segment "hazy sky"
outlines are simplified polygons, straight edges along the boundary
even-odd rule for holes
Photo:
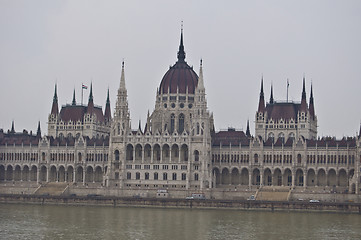
[[[94,103],[104,107],[109,86],[113,114],[120,77],[122,59],[125,60],[126,83],[133,128],[137,128],[139,119],[145,124],[147,110],[154,110],[156,90],[169,66],[175,64],[179,43],[181,21],[184,21],[184,42],[187,62],[199,73],[199,59],[203,58],[203,70],[209,110],[214,113],[216,130],[232,127],[245,130],[247,119],[251,120],[251,134],[254,134],[254,121],[259,99],[260,81],[264,76],[265,98],[269,100],[270,86],[273,82],[275,100],[285,100],[287,77],[290,83],[289,100],[301,101],[302,77],[306,75],[306,88],[308,101],[312,81],[313,86],[319,136],[354,136],[360,128],[361,112],[360,102],[361,78],[361,1],[167,1],[55,1],[24,1],[0,0],[0,113],[0,127],[7,131],[14,119],[16,132],[25,129],[35,131],[40,119],[43,133],[47,133],[47,119],[51,109],[55,82],[58,86],[59,106],[71,102],[74,87],[76,91],[77,102],[81,102],[81,84],[93,83]],[[84,94],[84,103],[88,100],[89,88]]]

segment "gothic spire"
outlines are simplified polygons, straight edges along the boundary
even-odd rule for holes
[[[90,91],[88,105],[87,109],[87,113],[92,114],[93,112],[94,105],[93,100],[92,85],[92,84],[91,82]]]
[[[274,103],[273,94],[273,84],[271,84],[271,89],[270,100],[270,104],[273,104]]]
[[[10,133],[15,133],[14,123],[14,119],[12,122],[12,125]]]
[[[198,82],[198,89],[202,89],[203,91],[204,87],[203,74],[202,59],[200,61],[199,79]]]
[[[108,120],[108,123],[111,119],[111,115],[110,102],[109,93],[109,89],[108,87],[107,96],[106,105],[105,109],[104,116],[107,122]]]
[[[250,133],[249,120],[247,120],[247,127],[246,132],[246,136],[249,137],[252,135]]]
[[[74,87],[73,96],[72,105],[76,105],[75,91],[75,89]]]
[[[89,102],[93,102],[93,97],[92,88],[92,84],[91,82],[90,91],[89,98]]]
[[[53,98],[53,102],[51,112],[51,114],[55,115],[54,116],[58,114],[59,110],[58,112],[58,104],[57,89],[57,84],[55,84],[55,89]]]
[[[124,60],[122,63],[121,77],[120,82],[120,89],[124,89],[126,88],[125,85],[125,80],[124,65]]]
[[[178,62],[185,62],[185,54],[183,42],[183,26],[182,24],[181,31],[181,36],[179,50],[177,55],[178,59]]]
[[[260,97],[259,101],[258,112],[264,112],[265,108],[264,96],[263,87],[263,77],[262,75],[261,86]]]
[[[39,137],[41,137],[41,131],[40,124],[40,120],[38,123],[37,133],[36,136]]]
[[[312,82],[311,84],[310,99],[309,108],[310,114],[313,119],[315,115],[314,105],[313,92]]]
[[[302,92],[301,107],[301,111],[303,112],[307,112],[307,103],[306,98],[305,83],[305,77],[303,77],[303,88]]]

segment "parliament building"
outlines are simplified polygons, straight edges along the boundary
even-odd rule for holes
[[[154,111],[147,113],[146,123],[132,130],[125,75],[125,67],[123,62],[114,112],[111,112],[109,90],[104,109],[94,104],[92,85],[87,104],[78,104],[74,94],[72,103],[62,106],[59,112],[59,107],[56,85],[48,121],[48,131],[46,135],[41,134],[40,123],[36,134],[25,131],[16,133],[14,123],[9,131],[0,130],[0,186],[10,186],[22,192],[39,194],[52,190],[46,186],[61,186],[58,194],[73,193],[81,195],[92,193],[121,196],[144,196],[153,197],[159,189],[169,193],[169,197],[185,197],[192,193],[202,193],[211,198],[241,198],[249,193],[257,194],[259,199],[268,192],[284,192],[287,199],[298,193],[358,195],[361,185],[360,165],[361,159],[361,135],[338,139],[331,137],[317,137],[317,120],[312,85],[307,99],[304,77],[300,101],[274,101],[271,85],[269,102],[265,100],[264,88],[262,78],[260,88],[258,109],[255,105],[255,128],[252,136],[248,122],[246,132],[231,128],[227,130],[217,131],[214,126],[214,118],[208,107],[201,60],[198,74],[186,61],[182,32],[176,62],[164,75],[157,90]]]

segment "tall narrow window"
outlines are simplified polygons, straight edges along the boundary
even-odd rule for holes
[[[173,113],[171,116],[171,121],[170,125],[171,123],[170,129],[170,133],[173,133],[175,128],[175,116]]]
[[[182,133],[183,133],[184,129],[184,114],[180,114],[179,117],[179,122],[178,127],[179,131],[177,132]]]

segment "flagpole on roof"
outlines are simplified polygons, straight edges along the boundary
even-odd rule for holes
[[[288,102],[288,97],[289,83],[289,79],[287,77],[287,104]]]
[[[82,82],[81,91],[82,89],[81,94],[81,105],[83,105],[83,84]]]

